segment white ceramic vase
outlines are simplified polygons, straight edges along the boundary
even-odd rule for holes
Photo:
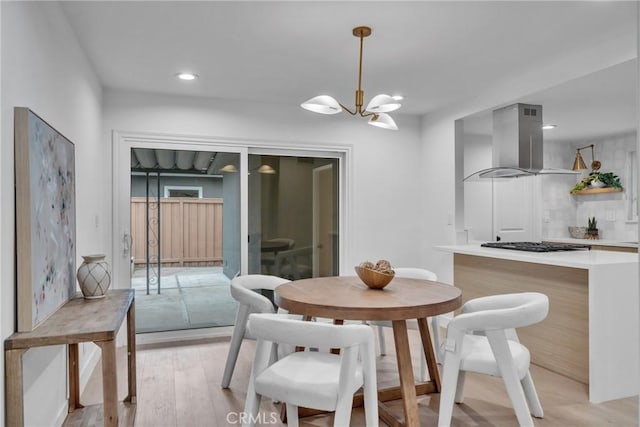
[[[77,273],[77,277],[82,293],[86,299],[95,299],[104,297],[110,285],[111,280],[111,276],[109,264],[104,260],[105,254],[90,255],[82,256],[83,262],[78,269]]]

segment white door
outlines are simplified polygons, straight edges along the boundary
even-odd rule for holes
[[[493,233],[492,240],[511,241],[539,241],[541,224],[538,224],[540,218],[539,209],[538,180],[536,176],[525,177],[493,180]]]

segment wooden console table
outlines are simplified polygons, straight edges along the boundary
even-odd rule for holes
[[[116,359],[116,336],[126,314],[127,320],[128,391],[125,402],[136,403],[135,305],[134,289],[113,289],[108,291],[104,298],[95,300],[86,300],[79,294],[65,304],[31,332],[14,333],[5,342],[6,426],[24,426],[23,380],[22,375],[23,366],[22,357],[29,348],[64,344],[68,345],[69,383],[69,413],[82,406],[79,400],[79,387],[78,342],[93,342],[101,348],[103,384],[104,426],[118,426],[117,372]]]

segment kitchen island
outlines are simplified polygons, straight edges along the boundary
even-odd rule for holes
[[[639,335],[638,254],[596,250],[585,250],[538,253],[482,247],[478,245],[441,246],[436,248],[452,254],[454,285],[462,290],[463,301],[481,296],[515,292],[535,291],[544,293],[549,297],[550,305],[549,315],[543,322],[519,330],[520,340],[531,350],[531,362],[589,385],[589,400],[595,403],[637,395],[639,387],[638,339]]]

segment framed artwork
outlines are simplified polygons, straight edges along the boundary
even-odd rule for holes
[[[76,223],[75,212],[75,153],[74,144],[30,110],[22,107],[15,107],[14,113],[16,208],[17,290],[18,332],[30,332],[75,294]]]

